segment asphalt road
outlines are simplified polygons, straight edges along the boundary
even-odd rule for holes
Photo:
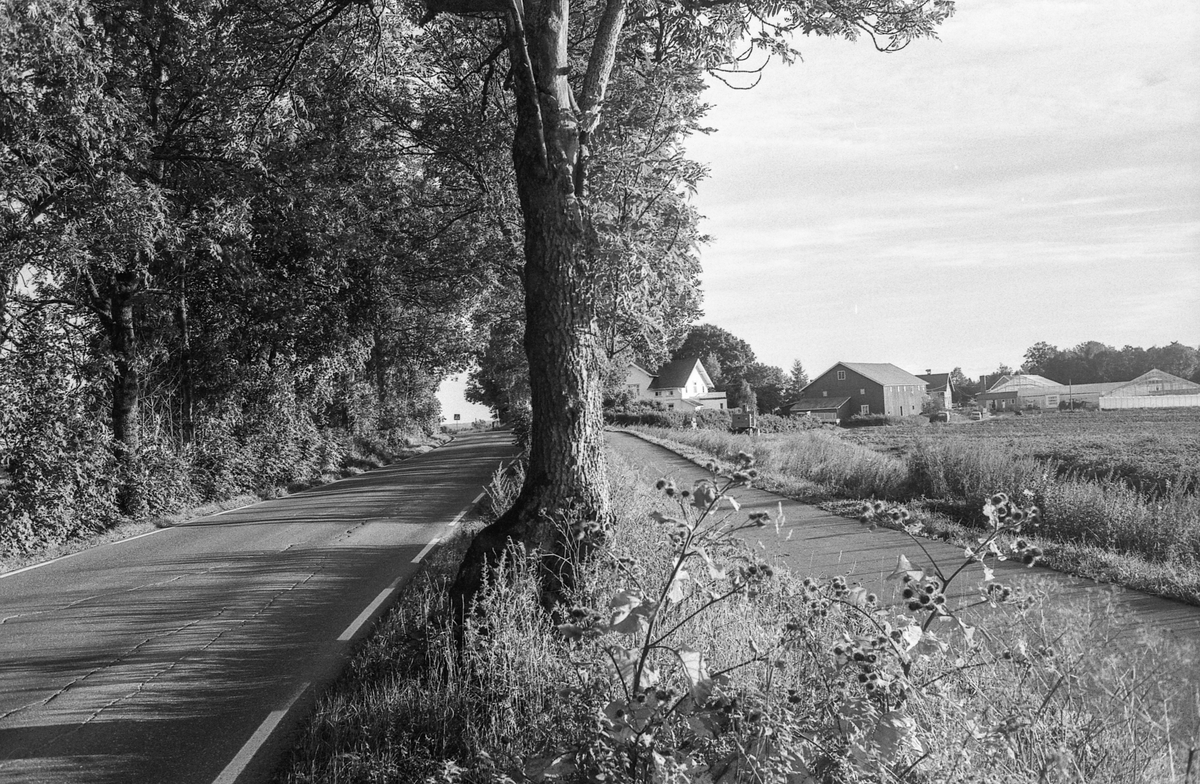
[[[923,540],[924,552],[905,533],[887,529],[871,531],[857,521],[753,487],[734,492],[744,511],[775,511],[782,501],[786,523],[777,537],[773,528],[764,529],[750,543],[800,575],[822,576],[846,575],[849,584],[858,584],[878,595],[883,602],[898,603],[898,581],[887,579],[896,567],[897,556],[903,554],[918,568],[929,565],[931,558],[944,568],[963,563],[963,549],[940,541]],[[1200,645],[1200,607],[1110,586],[1040,567],[1029,568],[1010,560],[996,565],[996,579],[1006,584],[1039,583],[1052,591],[1053,600],[1082,611],[1106,607],[1109,602],[1134,625],[1156,629],[1188,644]],[[671,478],[685,486],[708,474],[687,458],[628,433],[610,432],[607,439],[621,460],[651,483],[661,477]],[[982,574],[977,564],[953,582],[946,594],[952,605],[977,598]]]
[[[508,433],[464,435],[446,446],[388,467],[284,498],[208,517],[0,577],[0,782],[79,782],[244,784],[268,779],[299,720],[344,665],[350,646],[383,610],[429,550],[472,505],[499,464],[514,452]]]

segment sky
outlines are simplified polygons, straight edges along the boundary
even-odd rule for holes
[[[712,170],[695,201],[715,242],[702,249],[705,320],[749,342],[760,361],[787,369],[799,358],[812,377],[839,361],[890,362],[912,372],[947,372],[958,366],[970,377],[1021,364],[1025,350],[1040,340],[1065,349],[1091,339],[1116,346],[1200,345],[1200,2],[1111,0],[962,0],[935,40],[921,40],[898,54],[880,54],[869,43],[797,38],[804,62],[769,65],[759,86],[742,92],[716,84],[704,96],[713,107],[704,123],[718,131],[688,141],[688,154]]]

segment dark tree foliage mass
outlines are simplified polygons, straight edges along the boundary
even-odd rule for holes
[[[102,2],[9,2],[0,6],[0,476],[0,549],[19,552],[134,517],[280,485],[338,467],[347,450],[384,453],[437,424],[436,383],[445,371],[462,367],[487,327],[484,300],[507,285],[505,268],[517,264],[513,241],[514,197],[496,153],[505,130],[479,121],[477,100],[447,100],[461,76],[434,39],[415,43],[385,34],[377,20],[323,5]]]
[[[1154,346],[1148,349],[1127,345],[1120,349],[1095,341],[1087,341],[1072,348],[1063,350],[1044,342],[1038,342],[1026,350],[1022,372],[1040,375],[1062,384],[1073,383],[1077,384],[1128,381],[1153,369],[1157,369],[1188,380],[1200,381],[1200,350],[1175,341],[1165,346]]]

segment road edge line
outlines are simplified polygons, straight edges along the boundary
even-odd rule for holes
[[[283,708],[270,712],[255,731],[216,778],[212,784],[234,784],[290,710],[310,686],[310,682],[302,682]]]
[[[349,642],[366,623],[374,613],[398,588],[403,579],[402,575],[396,578],[389,586],[379,593],[375,599],[358,615],[335,641],[341,642]]]
[[[156,529],[124,538],[102,543],[85,549],[59,556],[55,558],[5,572],[0,573],[0,579],[3,579],[59,562],[98,549],[128,542],[168,530],[168,528],[156,528]]]

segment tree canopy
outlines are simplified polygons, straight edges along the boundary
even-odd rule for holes
[[[1120,349],[1095,341],[1086,341],[1070,349],[1060,349],[1045,342],[1037,342],[1026,351],[1021,371],[1044,376],[1059,383],[1090,383],[1128,381],[1153,369],[1157,369],[1193,381],[1200,381],[1200,349],[1174,342],[1164,346],[1155,346],[1148,349],[1127,345]]]

